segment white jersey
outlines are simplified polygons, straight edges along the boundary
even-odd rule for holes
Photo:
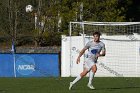
[[[96,58],[96,54],[102,52],[100,51],[105,51],[105,44],[104,43],[100,41],[99,43],[95,43],[94,41],[89,41],[84,48],[85,48],[89,50],[87,56],[86,61],[84,63],[84,67],[89,71],[94,64],[96,63],[98,58]]]
[[[87,59],[91,61],[96,62],[97,60],[96,55],[98,52],[98,55],[101,51],[105,51],[105,44],[104,43],[100,41],[101,42],[97,43],[93,41],[90,41],[86,44],[85,48],[88,49]]]

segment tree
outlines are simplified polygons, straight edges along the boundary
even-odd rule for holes
[[[113,22],[134,21],[138,21],[139,19],[139,10],[140,12],[138,0],[0,0],[0,15],[1,13],[0,20],[0,36],[8,35],[11,34],[11,35],[15,34],[15,28],[16,30],[16,35],[17,45],[30,44],[34,44],[37,46],[41,46],[48,45],[45,40],[51,42],[47,39],[54,35],[56,35],[57,36],[53,38],[58,38],[56,37],[61,35],[59,34],[64,34],[68,35],[69,33],[69,22],[72,21],[81,21],[80,16],[81,15],[83,15],[83,21],[92,21]],[[31,13],[26,13],[25,10],[25,6],[30,4],[33,5],[34,9],[35,10]],[[38,29],[35,29],[34,25],[35,25],[34,21],[34,17],[35,17],[34,13],[38,13]],[[80,6],[82,2],[83,4],[83,11],[80,11]],[[12,1],[11,6],[10,8],[9,4],[9,1]],[[78,34],[80,33],[78,31],[73,34],[79,35]],[[9,20],[9,13],[11,16],[10,22]],[[43,23],[43,26],[40,26],[39,23]],[[89,30],[92,28],[88,28]],[[52,43],[49,45],[53,45]],[[60,43],[56,44],[59,45]],[[79,29],[80,28],[76,29],[79,30]],[[51,34],[49,33],[53,33],[53,34]],[[58,33],[56,34],[54,34],[54,33]]]
[[[119,4],[118,0],[91,0],[89,1],[85,1],[84,4],[84,20],[93,21],[109,22],[120,22],[125,21],[125,14],[122,14],[125,12],[124,7],[118,7]]]

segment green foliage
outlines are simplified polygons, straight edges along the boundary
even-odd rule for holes
[[[34,42],[33,37],[29,36],[24,36],[19,38],[18,37],[16,44],[16,46],[33,46],[34,44]]]
[[[85,5],[84,10],[85,8],[84,15],[84,20],[93,21],[109,22],[118,22],[125,21],[125,15],[123,14],[124,12],[124,8],[122,7],[118,7],[119,3],[118,4],[118,0],[101,0],[103,1],[99,0],[93,0],[93,2],[88,2],[90,1],[85,2]],[[94,4],[91,4],[92,3]]]
[[[48,31],[44,32],[45,33],[41,36],[40,45],[41,46],[60,46],[61,44],[61,34],[63,33],[59,32],[46,32]]]
[[[24,45],[28,45],[32,44],[36,46],[47,46],[60,45],[61,38],[61,34],[69,35],[69,22],[72,21],[80,21],[80,14],[83,15],[83,20],[86,21],[92,21],[113,22],[121,22],[135,19],[131,15],[130,19],[125,17],[130,17],[125,14],[130,14],[133,9],[129,7],[132,6],[134,1],[132,0],[0,0],[0,37],[7,34],[7,36],[16,34],[16,37],[17,45],[21,46]],[[38,13],[38,23],[43,22],[45,27],[41,28],[37,24],[37,29],[35,29],[34,17],[35,17],[34,13]],[[33,5],[34,9],[35,10],[31,13],[26,13],[25,10],[25,6],[27,5],[29,4]],[[82,2],[83,4],[83,12],[80,12],[80,6]],[[59,26],[58,28],[58,22],[61,17],[61,23],[59,24],[60,28]],[[80,31],[78,33],[78,31],[73,33],[74,35],[78,35]],[[140,9],[137,5],[137,10],[140,11]],[[11,17],[10,21],[9,19],[9,13]],[[11,1],[11,3],[9,6],[9,1]],[[40,8],[39,5],[39,1],[41,1],[40,4]],[[17,13],[17,18],[16,15],[16,11]],[[91,30],[90,28],[87,30]],[[16,29],[16,33],[14,32]],[[131,11],[128,10],[131,9]],[[135,3],[136,5],[136,0]],[[17,27],[16,25],[17,22]]]

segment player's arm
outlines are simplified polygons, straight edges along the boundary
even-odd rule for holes
[[[97,53],[97,57],[105,56],[106,54],[106,49],[104,44],[102,47],[102,50],[101,51],[98,55]]]
[[[102,51],[99,55],[100,56],[105,56],[106,54],[106,50]]]
[[[80,57],[84,54],[87,49],[88,48],[83,48],[80,52],[76,62],[77,64],[80,63]]]
[[[80,52],[78,57],[76,61],[77,64],[80,63],[80,58],[90,46],[90,42],[88,42],[85,46]]]

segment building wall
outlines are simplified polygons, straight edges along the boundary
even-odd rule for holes
[[[118,35],[112,36],[102,35],[101,37],[101,41],[103,41],[105,43],[106,47],[106,56],[104,57],[100,57],[98,60],[98,65],[97,63],[98,70],[96,74],[96,77],[136,77],[140,77],[140,39],[140,35],[136,34],[132,35],[134,36],[122,35]],[[83,41],[84,39],[86,44],[89,40],[92,40],[92,37],[88,36],[86,36],[83,40],[83,36],[73,36],[70,38],[71,37],[62,36],[62,48],[61,53],[62,57],[61,62],[62,62],[61,71],[62,74],[61,75],[62,77],[77,76],[83,69],[83,63],[85,58],[83,55],[81,58],[81,62],[80,64],[76,64],[76,59],[78,56],[80,50],[84,47],[84,43]],[[86,57],[86,52],[85,55]],[[71,43],[70,41],[71,39]]]

